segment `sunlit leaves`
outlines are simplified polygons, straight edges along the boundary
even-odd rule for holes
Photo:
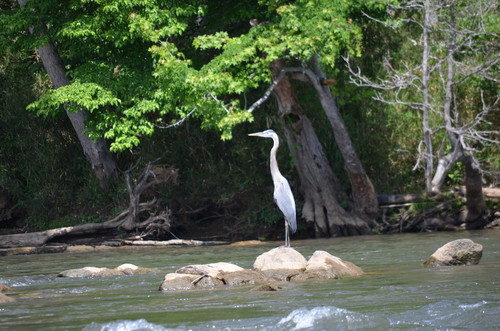
[[[28,107],[30,109],[37,110],[39,114],[46,115],[52,114],[62,108],[63,104],[71,111],[77,111],[82,108],[89,110],[91,112],[106,106],[117,106],[120,104],[120,100],[110,91],[105,89],[98,85],[93,83],[84,83],[74,82],[73,84],[65,86],[55,90],[50,91]]]
[[[54,8],[46,7],[50,17],[45,18],[50,24],[47,31],[63,55],[72,81],[71,85],[47,93],[30,107],[47,116],[66,107],[74,112],[80,107],[90,111],[88,122],[93,137],[103,136],[111,140],[113,150],[131,149],[138,144],[141,136],[151,134],[156,124],[176,122],[188,114],[201,119],[203,128],[214,128],[220,131],[223,139],[230,139],[232,127],[240,123],[253,120],[252,116],[239,101],[241,94],[271,82],[270,64],[276,59],[283,58],[305,62],[318,53],[324,64],[333,67],[341,52],[347,50],[355,55],[359,54],[360,30],[349,19],[350,2],[339,0],[258,1],[260,7],[248,7],[248,15],[259,14],[270,19],[252,27],[238,36],[221,29],[209,35],[201,35],[194,39],[193,45],[197,51],[214,54],[213,58],[203,66],[194,68],[190,56],[197,56],[192,50],[188,50],[191,36],[185,36],[187,29],[196,26],[195,19],[207,10],[205,1],[191,0],[182,1],[108,0],[75,0],[68,3],[58,3]],[[28,4],[25,10],[34,9]],[[40,22],[45,20],[41,13]]]
[[[348,51],[354,56],[360,56],[361,31],[348,16],[352,8],[350,2],[339,0],[330,1],[324,0],[308,1],[300,0],[298,1],[258,1],[272,12],[272,19],[253,26],[248,32],[237,37],[230,37],[225,31],[197,37],[193,45],[200,50],[213,49],[221,50],[213,59],[200,70],[201,76],[193,78],[193,86],[212,94],[218,98],[229,95],[236,100],[238,95],[272,81],[270,67],[273,61],[284,58],[301,63],[307,63],[315,54],[319,55],[322,62],[332,69],[342,52]],[[227,111],[226,107],[219,105],[219,111],[226,110],[220,119],[214,115],[211,119],[223,133],[223,138],[229,138],[231,127],[243,121],[249,121],[253,118],[237,104],[231,108],[232,112]]]

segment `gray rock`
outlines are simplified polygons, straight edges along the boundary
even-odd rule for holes
[[[422,264],[426,267],[441,266],[448,266],[465,265],[478,264],[482,256],[483,246],[474,242],[469,239],[459,239],[450,242],[441,247],[432,254],[427,261]]]

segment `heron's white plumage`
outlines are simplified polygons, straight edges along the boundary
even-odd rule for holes
[[[290,246],[288,228],[294,233],[297,229],[295,201],[289,184],[285,177],[280,172],[277,164],[276,153],[279,146],[279,139],[277,134],[272,130],[264,130],[266,131],[249,134],[251,136],[258,136],[273,139],[273,146],[270,153],[270,168],[272,177],[274,184],[274,200],[284,215],[286,224],[285,227],[285,246]]]

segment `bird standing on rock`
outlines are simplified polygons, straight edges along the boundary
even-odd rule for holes
[[[276,159],[276,155],[279,145],[279,136],[272,130],[265,130],[265,131],[249,134],[249,136],[255,136],[273,139],[273,146],[270,152],[270,168],[274,186],[274,200],[285,217],[285,247],[290,247],[290,232],[295,233],[297,229],[295,201],[287,179],[280,173]]]

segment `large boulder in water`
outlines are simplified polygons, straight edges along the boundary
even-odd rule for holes
[[[478,264],[482,256],[483,246],[474,242],[469,239],[459,239],[450,242],[441,247],[432,254],[427,261],[424,262],[424,266],[428,267],[437,266],[448,266],[465,265]]]
[[[305,275],[308,278],[333,279],[337,279],[350,276],[359,276],[364,274],[362,269],[350,262],[343,260],[340,258],[332,255],[325,251],[314,251],[314,253],[308,261],[306,266]]]
[[[291,247],[280,246],[262,254],[257,257],[253,265],[253,269],[269,277],[272,277],[284,281],[288,281],[301,274],[306,269],[307,261],[304,256]]]
[[[160,287],[161,291],[185,290],[199,288],[209,288],[231,286],[240,286],[266,283],[272,280],[257,272],[245,269],[233,264],[224,262],[208,264],[189,265],[179,269],[174,273],[170,273],[166,275]]]

